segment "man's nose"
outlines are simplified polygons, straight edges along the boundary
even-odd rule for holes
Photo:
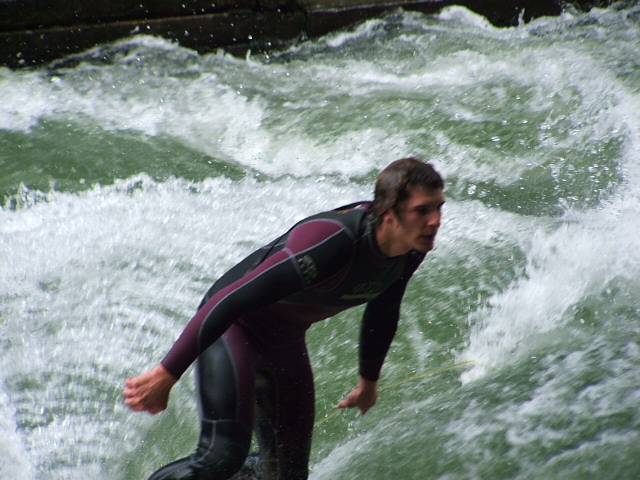
[[[435,227],[440,226],[441,220],[441,213],[439,212],[433,212],[427,216],[427,220],[426,222],[427,226],[431,227]]]

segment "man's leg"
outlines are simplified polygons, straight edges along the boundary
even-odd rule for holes
[[[252,417],[254,380],[255,376],[253,353],[241,328],[234,325],[223,336],[199,356],[195,373],[200,402],[201,432],[196,452],[191,456],[172,463],[164,467],[151,476],[149,480],[221,480],[229,478],[242,467],[250,446]]]
[[[263,352],[267,370],[259,375],[256,387],[256,429],[265,476],[265,480],[306,480],[308,476],[308,467],[314,418],[314,405],[315,399],[313,378],[304,338],[291,347],[273,349]]]

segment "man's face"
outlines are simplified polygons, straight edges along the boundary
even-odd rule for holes
[[[426,190],[418,188],[410,190],[410,197],[399,205],[395,212],[389,212],[393,219],[395,239],[397,244],[405,246],[407,251],[412,249],[424,253],[433,249],[435,238],[441,222],[441,210],[445,200],[443,190]]]

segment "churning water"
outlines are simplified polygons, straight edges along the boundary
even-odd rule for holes
[[[237,260],[307,214],[369,197],[377,172],[393,159],[414,154],[434,163],[447,180],[447,202],[437,246],[409,285],[400,329],[380,381],[386,384],[469,359],[477,363],[403,383],[382,392],[377,406],[362,419],[347,411],[321,421],[357,380],[358,309],[312,327],[308,336],[317,384],[318,419],[312,457],[312,480],[640,479],[640,8],[628,1],[603,10],[540,19],[516,28],[498,29],[463,8],[448,8],[435,17],[401,12],[277,53],[240,59],[222,54],[200,55],[159,38],[138,37],[102,47],[67,62],[30,71],[0,70],[0,402],[0,478],[18,480],[137,480],[194,448],[198,430],[194,390],[188,375],[174,389],[169,410],[156,417],[128,412],[121,399],[124,378],[154,366],[168,350],[211,283]]]

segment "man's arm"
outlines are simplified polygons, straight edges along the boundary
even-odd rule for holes
[[[360,376],[371,381],[377,381],[389,348],[396,332],[400,314],[400,306],[408,281],[408,279],[400,279],[378,297],[369,303],[366,308],[363,317],[360,335],[360,345],[359,370]]]
[[[200,353],[217,340],[232,323],[246,312],[268,306],[315,283],[320,282],[339,271],[349,260],[352,250],[352,238],[337,222],[312,221],[300,225],[292,231],[286,246],[269,257],[248,274],[217,292],[196,314],[187,325],[178,339],[158,367],[137,377],[127,380],[124,392],[125,403],[135,410],[145,410],[151,413],[158,413],[166,408],[169,392],[173,385]],[[316,263],[312,276],[305,271],[314,257],[331,260]]]
[[[283,250],[276,253],[248,274],[220,290],[202,306],[187,325],[161,363],[174,377],[179,378],[199,355],[203,351],[220,337],[234,321],[248,311],[264,307],[300,290],[304,285],[295,264],[296,260],[289,252]]]
[[[400,305],[409,277],[399,280],[382,294],[367,305],[362,322],[360,344],[360,379],[357,387],[338,404],[338,408],[358,408],[361,414],[365,414],[376,403],[378,394],[377,383],[383,363],[396,331],[400,312]]]
[[[284,247],[276,252],[247,274],[216,293],[195,315],[162,362],[167,370],[179,378],[197,356],[221,336],[233,322],[247,312],[260,309],[273,304],[316,283],[321,282],[338,272],[350,259],[352,252],[352,239],[340,223],[321,220],[314,220],[302,224],[293,229]]]

